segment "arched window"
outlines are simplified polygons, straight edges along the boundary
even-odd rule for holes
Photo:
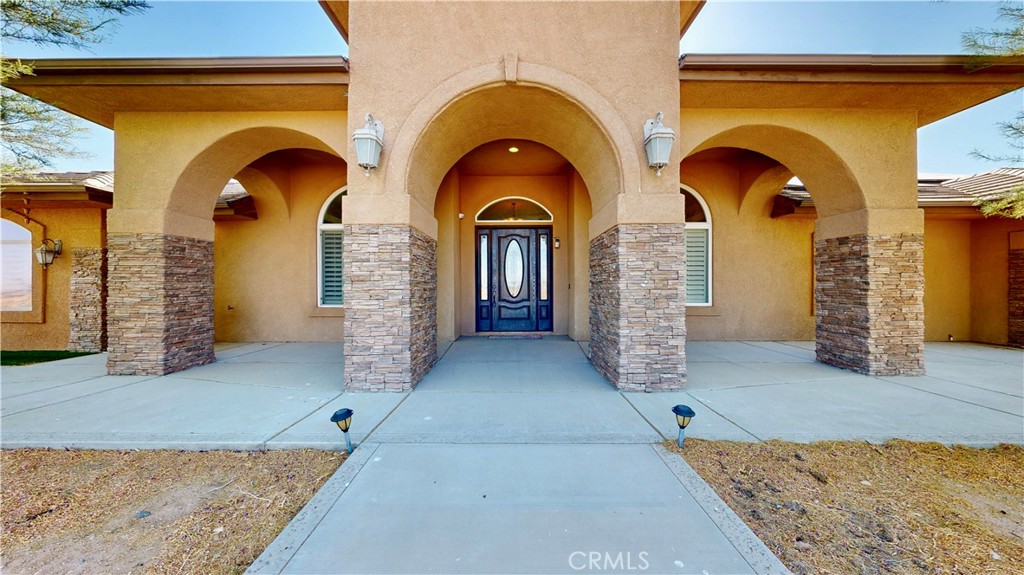
[[[712,222],[709,208],[701,195],[691,188],[681,185],[680,192],[685,197],[685,238],[686,260],[686,304],[690,306],[712,306]]]
[[[520,197],[507,197],[493,201],[480,210],[476,216],[476,222],[481,223],[540,222],[553,222],[553,216],[545,207],[529,199]]]
[[[348,191],[343,188],[330,196],[323,205],[320,211],[318,222],[318,307],[339,307],[343,305],[343,241],[342,218],[342,198]]]
[[[0,257],[2,257],[2,272],[0,272],[0,310],[7,312],[32,311],[33,289],[32,282],[33,268],[32,235],[31,231],[11,221],[3,219],[0,229]]]

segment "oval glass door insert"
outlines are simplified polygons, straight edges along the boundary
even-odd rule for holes
[[[522,248],[518,240],[512,239],[506,249],[504,265],[504,272],[506,287],[510,296],[514,298],[520,294],[522,288],[524,276],[524,261]]]

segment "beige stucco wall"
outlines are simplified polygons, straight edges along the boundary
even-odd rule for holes
[[[45,299],[41,323],[34,322],[8,321],[9,314],[4,314],[4,320],[0,326],[0,346],[4,350],[65,350],[69,340],[70,285],[72,253],[73,248],[99,248],[105,245],[105,230],[104,215],[101,209],[33,209],[29,216],[43,227],[33,236],[33,250],[43,237],[63,241],[62,255],[55,257],[54,262],[43,271],[39,270],[39,266],[33,259],[34,279],[34,290],[36,279],[45,283]],[[3,217],[25,227],[25,220],[4,209]]]
[[[255,200],[258,216],[256,221],[225,221],[216,223],[214,247],[214,320],[215,338],[219,341],[342,341],[344,309],[317,307],[317,265],[318,217],[324,202],[345,183],[345,167],[341,162],[271,161],[261,160],[239,174],[238,178]]]
[[[925,250],[924,254],[925,276],[925,340],[930,341],[947,341],[951,335],[955,341],[971,340],[971,230],[972,222],[967,220],[930,219],[925,220]]]
[[[589,291],[590,287],[589,268],[589,245],[590,231],[586,223],[591,219],[592,210],[589,192],[579,173],[573,170],[570,176],[568,199],[569,204],[567,212],[570,238],[567,246],[564,244],[569,262],[569,302],[570,308],[567,320],[568,336],[577,341],[588,341],[590,337],[590,326]]]
[[[596,223],[591,225],[591,238],[620,221],[659,222],[666,211],[662,203],[634,198],[644,194],[677,204],[679,198],[673,191],[677,166],[671,163],[661,179],[646,167],[641,137],[644,121],[662,110],[667,126],[678,127],[679,89],[677,55],[672,47],[678,44],[679,3],[668,2],[478,2],[472,3],[352,2],[349,12],[352,67],[349,100],[349,132],[361,126],[366,112],[383,122],[387,132],[382,168],[371,178],[352,181],[352,208],[346,215],[348,223],[410,223],[436,238],[435,197],[444,176],[460,157],[485,142],[503,138],[532,139],[561,152],[580,172],[590,191]],[[416,70],[396,75],[394,70]],[[458,40],[439,43],[438,38]]]
[[[214,237],[212,216],[217,197],[225,182],[250,163],[275,150],[298,148],[317,150],[341,156],[347,148],[347,112],[119,112],[115,118],[115,163],[117,174],[117,192],[108,219],[111,233],[160,233],[210,240]]]
[[[461,304],[462,280],[461,249],[462,237],[459,217],[460,207],[459,173],[457,169],[452,169],[443,181],[437,196],[435,214],[438,222],[437,267],[437,338],[439,342],[453,341],[461,335],[461,318],[463,306]],[[475,272],[471,269],[468,273],[472,276]]]
[[[997,218],[984,219],[971,222],[971,274],[970,278],[971,290],[971,334],[972,340],[986,343],[1007,344],[1008,290],[1008,249],[1010,232],[1024,230],[1024,222]]]
[[[770,200],[780,189],[746,189],[742,184],[741,165],[734,162],[705,161],[697,162],[687,161],[681,171],[681,180],[700,194],[708,205],[712,223],[713,289],[711,306],[688,306],[686,319],[688,340],[806,340],[814,338],[814,324],[812,290],[812,236],[815,219],[802,217],[770,218]],[[741,209],[741,193],[746,193]]]
[[[828,109],[682,109],[679,122],[687,128],[681,132],[679,143],[683,157],[706,150],[726,147],[752,150],[778,161],[800,178],[814,197],[819,217],[816,223],[816,238],[823,239],[859,234],[915,233],[923,230],[923,213],[917,206],[916,140],[917,118],[915,111],[896,111]]]

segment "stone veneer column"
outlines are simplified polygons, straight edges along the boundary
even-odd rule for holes
[[[347,224],[344,229],[344,249],[345,313],[344,327],[345,389],[360,391],[409,391],[420,381],[437,361],[436,328],[436,241],[411,226],[402,225]]]
[[[680,224],[620,224],[593,239],[590,245],[590,303],[591,363],[619,389],[631,391],[660,391],[681,389],[685,382],[685,265],[684,226]]]
[[[1008,345],[1024,348],[1024,248],[1015,248],[1011,245],[1008,257]]]
[[[213,300],[213,241],[150,233],[146,234],[109,234],[108,239],[108,373],[123,375],[157,375],[175,372],[214,361]]]
[[[857,235],[815,241],[816,354],[818,361],[869,375],[922,375],[924,371],[924,319],[923,234],[893,234],[889,235]]]
[[[71,266],[69,317],[70,328],[68,350],[75,351],[98,352],[105,350],[107,345],[106,322],[106,277],[107,273],[106,250],[102,248],[86,248],[76,247],[71,250],[72,261]]]

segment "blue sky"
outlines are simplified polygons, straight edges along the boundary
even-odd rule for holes
[[[971,27],[996,27],[997,2],[916,0],[907,2],[818,0],[798,2],[712,0],[703,10],[680,44],[681,53],[961,54],[960,34]],[[124,18],[104,43],[83,51],[10,44],[4,47],[4,53],[25,58],[263,56],[348,54],[347,46],[315,1],[151,1],[153,7],[141,15]],[[923,172],[966,173],[985,171],[998,166],[969,156],[973,148],[996,154],[1009,152],[996,124],[1011,118],[1024,107],[1024,93],[1020,90],[919,130],[919,170]],[[108,129],[93,125],[81,147],[93,155],[89,159],[58,160],[54,166],[59,170],[113,169],[113,135]]]

